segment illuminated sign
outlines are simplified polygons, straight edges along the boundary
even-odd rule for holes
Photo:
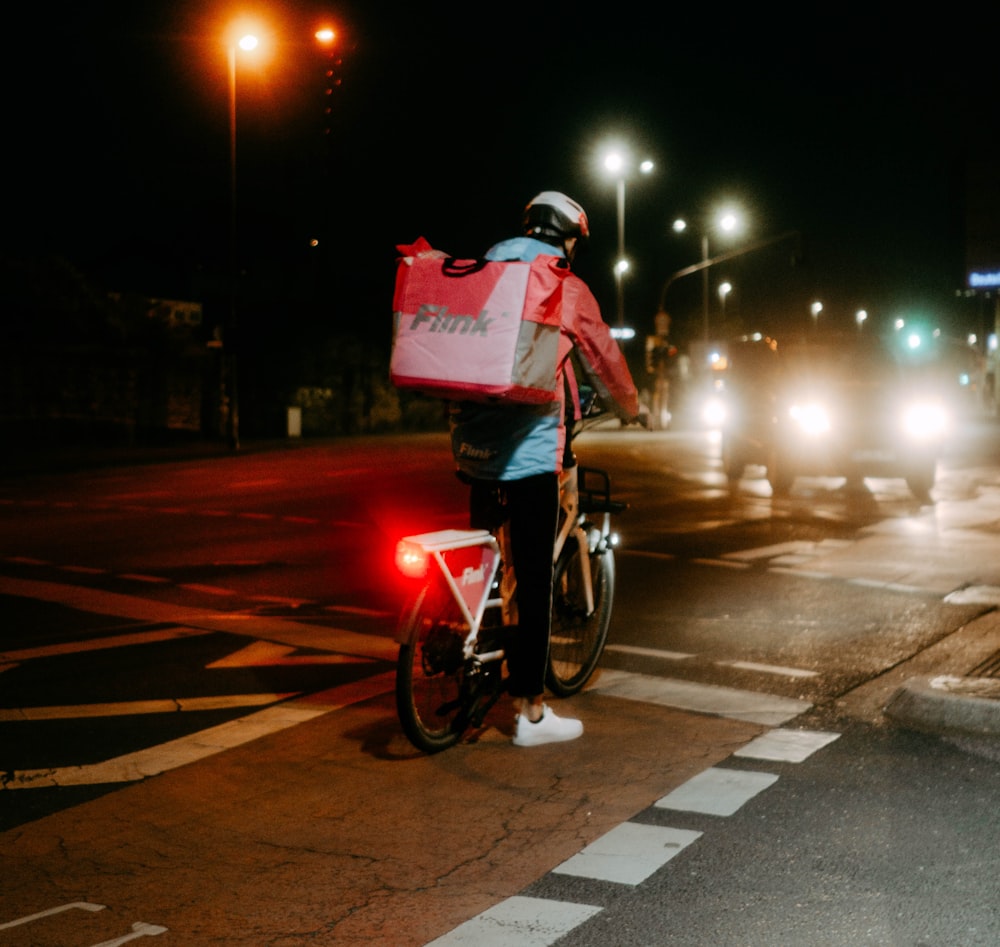
[[[995,271],[985,272],[973,271],[968,274],[968,282],[970,288],[983,288],[1000,287],[1000,270],[993,270]]]

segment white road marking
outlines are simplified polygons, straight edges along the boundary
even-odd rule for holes
[[[943,600],[947,603],[960,605],[969,604],[979,604],[1000,605],[1000,587],[992,586],[968,586],[968,587],[956,590],[946,595]]]
[[[40,919],[75,909],[79,909],[90,912],[105,910],[105,905],[87,902],[72,902],[9,921],[0,924],[0,930],[8,929],[30,923]]]
[[[734,752],[733,756],[762,760],[798,763],[803,761],[815,752],[839,738],[840,734],[836,732],[796,730],[782,728],[773,730],[756,738],[740,749]]]
[[[790,554],[803,554],[813,552],[816,546],[816,542],[806,541],[791,541],[725,554],[725,558],[741,561],[753,561],[761,559],[767,559]]]
[[[657,808],[685,811],[718,816],[731,816],[748,801],[778,780],[775,774],[710,767],[690,779],[653,804]]]
[[[507,899],[429,943],[426,947],[546,947],[601,911],[601,907],[543,899],[516,896]]]
[[[126,943],[145,936],[155,936],[167,932],[169,929],[163,926],[150,924],[143,922],[135,922],[132,926],[132,933],[110,940],[104,941],[93,947],[119,947]]]
[[[362,617],[383,618],[388,617],[391,613],[385,611],[355,606],[339,605],[330,605],[324,607],[324,611],[352,615]]]
[[[718,666],[732,667],[736,669],[753,671],[775,675],[796,678],[817,677],[819,672],[803,669],[742,661],[720,661],[714,663]]]
[[[701,832],[628,822],[624,822],[596,840],[580,852],[553,869],[553,873],[570,875],[631,885],[638,885],[701,836]]]
[[[686,660],[695,657],[694,654],[619,644],[610,644],[605,647],[604,651],[657,658],[674,661]]]
[[[671,561],[678,559],[675,554],[666,553],[633,549],[624,548],[616,550],[615,554],[630,557],[655,559]]]
[[[180,627],[162,629],[83,640],[4,652],[0,652],[0,661],[10,661],[21,662],[34,659],[154,643],[180,638],[206,635],[213,632],[204,629]]]
[[[220,597],[227,597],[237,595],[234,590],[222,587],[193,583],[185,583],[178,586],[180,588],[189,591],[203,593]]]
[[[0,790],[13,790],[61,786],[132,782],[142,780],[302,723],[393,690],[395,673],[383,674],[276,705],[255,713],[169,742],[97,763],[55,768],[15,771],[0,780]]]
[[[352,655],[334,654],[313,654],[292,656],[296,648],[291,646],[258,640],[253,642],[225,657],[206,665],[210,669],[225,668],[252,667],[297,666],[354,663],[370,660]]]
[[[603,670],[591,689],[608,695],[772,726],[780,726],[811,708],[812,704],[806,701],[712,685],[613,670]]]
[[[180,698],[73,705],[62,705],[0,709],[0,723],[27,721],[96,718],[184,712],[199,712],[269,705],[297,696],[297,692],[233,695],[222,695],[194,698]]]
[[[730,561],[723,559],[695,558],[690,561],[694,564],[725,568],[736,570],[750,569],[750,563],[738,561]]]

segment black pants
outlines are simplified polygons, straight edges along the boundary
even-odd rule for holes
[[[509,521],[513,563],[517,584],[518,629],[507,645],[509,692],[516,697],[534,697],[544,692],[550,633],[553,569],[552,558],[559,513],[559,493],[558,474],[553,472],[512,481],[472,481],[470,497],[470,525],[474,528],[494,529],[505,516]]]

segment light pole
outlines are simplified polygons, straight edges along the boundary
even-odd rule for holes
[[[817,328],[819,316],[823,309],[823,303],[816,301],[810,305],[810,310],[813,322],[813,328],[815,332]]]
[[[624,276],[629,267],[625,252],[625,193],[626,177],[630,169],[627,154],[618,148],[608,152],[604,159],[604,169],[616,177],[617,241],[617,256],[614,268],[616,283],[616,320],[619,328],[624,327]],[[647,159],[640,162],[639,169],[644,175],[650,173],[654,167],[653,161]]]
[[[726,318],[726,304],[728,295],[732,292],[733,288],[732,284],[728,281],[724,281],[718,285],[717,291],[719,295],[721,310],[721,320],[724,327]]]
[[[230,305],[227,331],[223,339],[227,379],[227,392],[228,400],[227,423],[230,446],[234,449],[240,449],[237,340],[238,310],[237,302],[238,288],[237,168],[237,94],[237,50],[251,52],[258,48],[259,38],[253,34],[244,34],[228,45],[230,188],[230,222],[229,232],[230,254],[229,266],[230,288]]]
[[[701,251],[701,262],[698,268],[702,274],[702,316],[704,341],[708,343],[710,336],[709,287],[709,269],[713,262],[709,255],[709,236],[707,227],[701,235],[700,241]],[[716,229],[726,234],[733,234],[741,230],[743,226],[743,221],[740,214],[734,210],[724,210],[716,215],[714,219],[714,225]],[[677,233],[682,233],[686,231],[688,226],[687,221],[682,218],[677,218],[672,225],[672,229]]]

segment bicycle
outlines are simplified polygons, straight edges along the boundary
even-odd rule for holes
[[[406,537],[397,544],[396,563],[403,575],[424,580],[404,607],[397,634],[400,646],[395,687],[397,711],[403,731],[416,748],[432,754],[455,745],[469,729],[477,729],[505,691],[504,638],[517,632],[513,583],[502,564],[508,541],[504,524],[495,531],[450,529]],[[590,679],[603,653],[611,616],[615,583],[614,549],[619,539],[611,529],[611,515],[627,509],[627,504],[611,499],[609,474],[596,468],[576,466],[564,472],[560,493],[560,522],[553,553],[554,572],[551,636],[546,682],[551,693],[562,698],[578,693]]]

